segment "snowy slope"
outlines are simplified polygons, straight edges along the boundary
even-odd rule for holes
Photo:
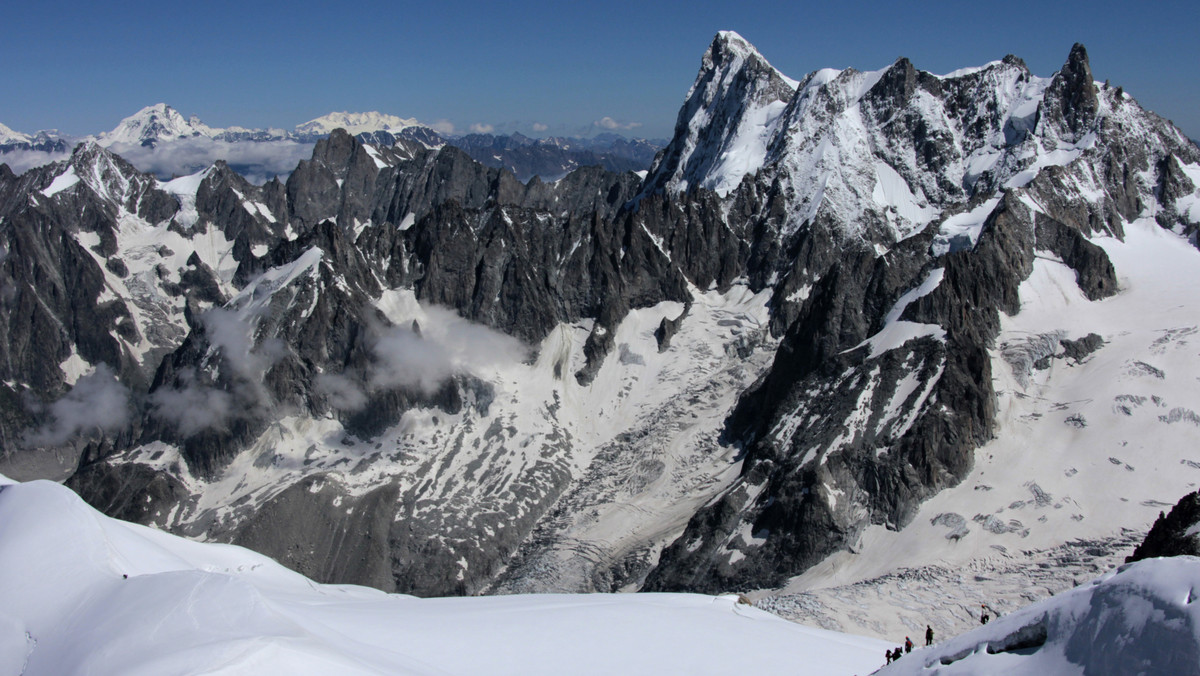
[[[967,620],[956,607],[921,609],[902,585],[957,569],[1010,571],[1078,540],[1113,542],[1125,539],[1124,529],[1144,530],[1160,508],[1195,486],[1196,400],[1188,384],[1200,377],[1187,343],[1200,318],[1184,296],[1200,270],[1190,206],[1198,191],[1190,177],[1200,158],[1175,127],[1137,105],[1128,94],[1093,81],[1083,46],[1074,46],[1063,69],[1049,78],[1034,76],[1016,56],[942,76],[919,71],[904,58],[879,71],[821,70],[800,81],[776,124],[761,167],[747,172],[715,162],[722,152],[664,155],[646,185],[677,196],[696,187],[737,186],[721,201],[730,219],[758,199],[772,207],[752,223],[802,255],[781,265],[773,326],[788,326],[773,373],[740,408],[750,456],[737,483],[697,516],[664,556],[671,557],[655,589],[687,588],[701,578],[714,589],[751,576],[761,587],[785,582],[763,571],[817,566],[772,595],[797,607],[809,602],[835,626],[888,636],[908,629],[926,612],[949,628]],[[707,148],[755,145],[722,114],[692,131],[686,103],[674,142],[712,137]],[[710,49],[692,94],[711,76],[730,82],[712,101],[761,71],[744,65],[735,77],[708,63],[720,40]],[[878,591],[853,612],[836,608],[841,593]],[[1116,274],[1099,290],[1085,281],[1110,262]],[[1004,298],[976,328],[963,327],[988,314],[989,290],[1003,286]],[[1028,601],[1015,584],[994,589],[1013,603]],[[952,352],[977,339],[976,353],[955,365]],[[1087,270],[1079,253],[1094,247],[1103,265]],[[1076,233],[1078,251],[1067,251],[1054,232]],[[857,283],[838,286],[857,266],[873,270]],[[1092,564],[1077,560],[1067,583]],[[955,279],[955,265],[981,266]],[[907,280],[893,289],[880,281],[898,277]],[[1010,260],[1025,257],[1004,282]],[[1003,254],[986,264],[990,244]],[[972,390],[982,394],[979,408],[969,403]],[[866,360],[847,357],[869,345]]]
[[[889,675],[918,674],[960,675],[1005,674],[1193,674],[1200,671],[1200,605],[1195,602],[1200,584],[1200,559],[1188,556],[1143,560],[1048,600],[1001,617],[983,627],[928,648],[918,649],[877,673]]]
[[[237,547],[197,543],[101,516],[64,488],[48,482],[14,484],[0,478],[0,672],[28,676],[69,674],[354,674],[656,674],[665,673],[720,674],[746,669],[763,674],[851,674],[871,669],[883,649],[883,642],[794,625],[736,602],[736,598],[687,595],[543,596],[420,600],[353,586],[319,585],[259,555]]]
[[[392,330],[375,350],[387,373],[413,370],[412,382],[436,388],[445,365],[487,384],[489,402],[452,413],[426,406],[405,412],[399,423],[370,439],[354,437],[336,419],[287,416],[272,425],[219,476],[207,479],[188,472],[178,446],[156,442],[135,450],[126,461],[162,469],[178,476],[198,498],[154,517],[155,524],[217,540],[288,490],[344,495],[350,501],[383,489],[419,496],[414,506],[387,505],[401,519],[441,524],[427,536],[453,558],[461,581],[473,560],[483,566],[493,532],[507,532],[542,510],[541,497],[559,476],[577,482],[563,503],[578,505],[582,519],[572,510],[541,529],[496,591],[566,592],[609,590],[593,579],[627,554],[649,559],[677,532],[697,506],[734,479],[736,449],[719,440],[720,424],[742,390],[764,369],[774,343],[765,334],[767,297],[737,285],[727,293],[698,292],[687,321],[666,352],[659,353],[653,332],[663,319],[677,316],[683,308],[673,302],[635,311],[615,330],[619,351],[586,386],[568,376],[584,366],[583,346],[593,324],[561,325],[543,341],[532,364],[519,358],[526,349],[510,338],[469,323],[442,308],[419,304],[408,289],[385,291],[377,306],[397,328],[416,322],[431,345],[423,348],[401,329]],[[307,296],[293,289],[313,275],[321,250],[313,250],[290,265],[267,271],[225,306],[238,311],[242,327],[252,327],[270,294],[293,293],[305,305]],[[404,354],[417,349],[427,363],[417,369]],[[323,385],[347,395],[332,373]],[[353,471],[342,469],[353,457]]]
[[[683,191],[697,187],[711,189],[723,196],[739,184],[743,176],[757,171],[765,161],[769,144],[776,133],[788,101],[797,87],[797,83],[783,75],[769,64],[756,49],[735,32],[725,31],[718,34],[704,56],[699,76],[689,91],[677,120],[674,139],[650,170],[651,177],[646,185],[673,191]]]

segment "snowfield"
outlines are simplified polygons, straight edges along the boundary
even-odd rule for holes
[[[60,676],[64,674],[116,675],[249,674],[724,674],[747,670],[756,674],[862,674],[879,665],[884,642],[797,625],[737,602],[737,598],[679,594],[510,596],[479,598],[418,599],[350,585],[321,585],[241,547],[191,541],[100,515],[67,489],[45,480],[21,484],[0,479],[0,674]]]

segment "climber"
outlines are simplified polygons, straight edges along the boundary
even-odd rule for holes
[[[914,644],[913,643],[910,638],[906,636],[904,647],[905,653],[911,653]]]
[[[981,604],[982,611],[981,618],[981,624],[985,625],[989,622],[990,618],[987,605],[985,604]]]
[[[925,633],[926,641],[926,646],[932,645],[934,637],[934,633],[930,625],[927,625],[926,634]]]

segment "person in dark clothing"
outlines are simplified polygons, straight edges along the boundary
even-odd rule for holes
[[[893,661],[898,661],[901,657],[903,653],[902,648],[898,646],[894,649],[893,654]]]
[[[886,658],[886,663],[890,665],[893,660],[893,654],[890,648],[885,652]]]
[[[905,653],[911,653],[914,644],[909,637],[906,637],[904,645],[904,649]]]
[[[926,634],[925,633],[926,641],[926,646],[930,646],[933,643],[934,633],[930,625],[927,625]]]
[[[982,610],[981,619],[981,624],[985,625],[990,621],[990,616],[986,605],[981,605]]]

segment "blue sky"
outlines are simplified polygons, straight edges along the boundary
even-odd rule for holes
[[[697,71],[701,55],[717,30],[735,29],[779,69],[794,79],[821,67],[880,68],[905,55],[919,68],[939,73],[1017,54],[1040,76],[1055,72],[1076,40],[1087,45],[1095,77],[1123,86],[1145,106],[1173,120],[1194,139],[1200,135],[1200,2],[1165,2],[1139,8],[1128,2],[1000,3],[703,2],[509,3],[472,1],[323,3],[295,2],[128,3],[111,7],[101,3],[64,2],[22,3],[5,10],[5,38],[0,43],[0,122],[26,133],[51,126],[76,135],[104,131],[141,107],[162,101],[213,126],[290,127],[332,111],[379,111],[432,123],[443,120],[462,133],[474,125],[533,134],[535,123],[558,135],[594,132],[606,117],[634,136],[670,137],[678,108]]]

